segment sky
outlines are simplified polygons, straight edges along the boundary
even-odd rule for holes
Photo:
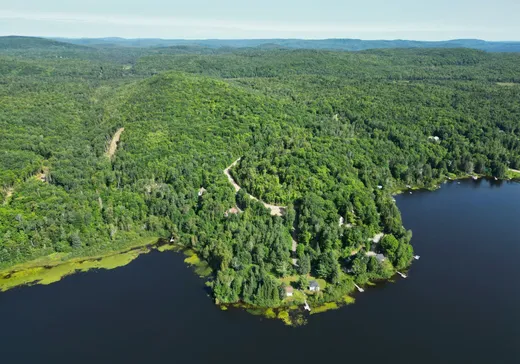
[[[487,40],[520,40],[520,0],[317,0],[147,0],[143,1],[127,0],[0,0],[0,35],[19,35],[57,37],[110,37],[188,39],[302,38],[307,39],[340,38],[438,40],[462,38],[477,38]]]

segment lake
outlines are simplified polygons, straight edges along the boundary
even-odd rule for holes
[[[268,320],[237,309],[221,311],[208,296],[204,284],[183,262],[184,256],[173,252],[152,252],[119,269],[76,274],[49,286],[20,287],[0,294],[0,362],[5,364],[26,363],[97,363],[252,363],[386,363],[520,363],[520,295],[517,284],[520,279],[520,183],[469,181],[446,183],[441,189],[433,192],[422,191],[395,196],[406,227],[413,230],[413,244],[421,259],[414,262],[407,279],[396,277],[395,283],[385,283],[356,294],[356,304],[310,317],[306,326],[294,328],[285,326],[281,321]]]

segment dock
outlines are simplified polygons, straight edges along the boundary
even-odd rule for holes
[[[310,312],[311,310],[310,306],[309,305],[305,299],[304,309]]]
[[[364,292],[364,289],[360,287],[356,284],[354,284],[356,288],[357,288],[359,292]]]
[[[402,278],[407,278],[407,275],[404,274],[398,271],[395,272],[400,275]]]

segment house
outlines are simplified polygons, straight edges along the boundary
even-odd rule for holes
[[[381,263],[385,261],[386,259],[386,257],[382,254],[376,254],[375,256],[377,260]]]
[[[203,195],[206,191],[207,190],[203,187],[201,187],[198,192],[198,195],[199,197]]]
[[[285,293],[286,297],[292,297],[293,295],[294,289],[291,285],[285,287]]]
[[[309,286],[309,290],[312,291],[316,291],[316,292],[320,290],[320,287],[317,281],[313,280],[311,282],[310,280]]]

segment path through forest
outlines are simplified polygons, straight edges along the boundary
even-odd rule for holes
[[[248,194],[249,197],[254,200],[261,202],[264,206],[265,207],[271,210],[271,215],[276,216],[282,216],[285,211],[286,207],[282,206],[272,205],[258,199],[250,194]],[[235,189],[237,193],[241,188],[235,181],[230,173],[230,169],[236,165],[240,160],[242,158],[239,158],[235,161],[229,166],[224,170],[224,174],[228,177],[228,179]]]
[[[250,194],[247,195],[252,199],[261,202],[266,208],[270,209],[271,215],[276,216],[282,216],[285,211],[286,207],[282,206],[272,205],[258,199]],[[231,175],[230,170],[239,162],[241,158],[239,158],[236,160],[223,171],[227,177],[229,181],[233,186],[237,193],[241,188]],[[294,254],[297,248],[297,244],[296,236],[294,228],[291,235],[292,241],[291,249]],[[292,257],[292,263],[297,266],[297,259]]]

